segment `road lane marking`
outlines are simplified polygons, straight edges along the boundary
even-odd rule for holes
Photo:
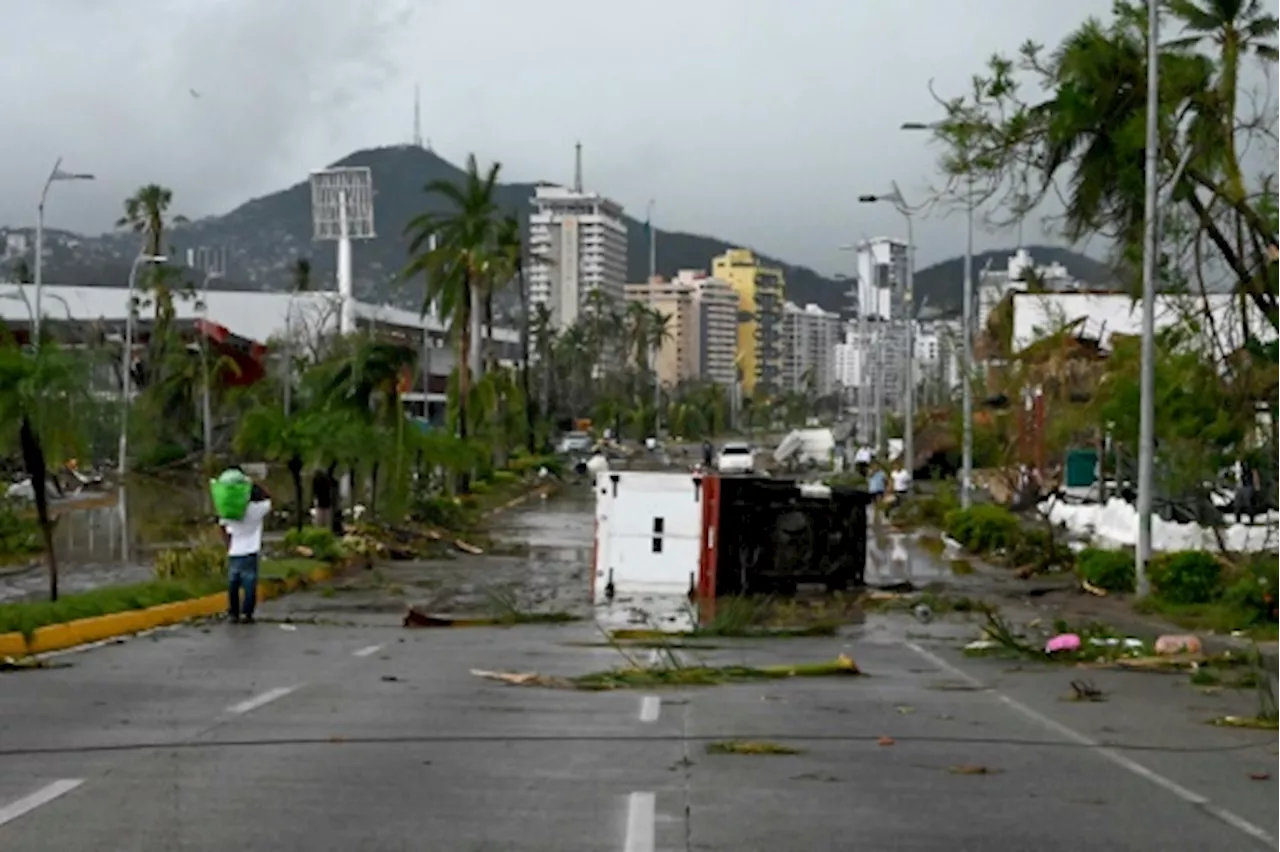
[[[639,714],[640,721],[646,723],[652,723],[658,720],[660,713],[661,701],[658,696],[642,696]]]
[[[655,807],[655,794],[651,792],[632,792],[628,799],[627,819],[624,852],[654,852],[656,828]]]
[[[370,656],[383,649],[384,645],[379,644],[365,647],[357,650],[353,652],[353,656],[362,658]]]
[[[37,790],[33,793],[0,808],[0,826],[11,822],[41,806],[46,804],[75,789],[84,783],[84,779],[62,779],[51,783]]]
[[[278,687],[264,692],[251,698],[228,707],[227,712],[234,714],[244,714],[285,696],[299,689],[299,685],[284,687]]]
[[[1207,798],[1154,771],[1112,748],[1104,746],[1098,741],[1065,725],[982,682],[977,678],[913,642],[906,642],[906,646],[918,655],[970,685],[988,692],[1014,711],[1069,740],[1086,747],[1094,753],[1135,775],[1148,781],[1243,833],[1272,847],[1276,849],[1276,839],[1268,831],[1213,803]]]

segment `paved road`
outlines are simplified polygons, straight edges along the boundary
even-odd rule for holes
[[[790,681],[655,694],[566,692],[507,686],[472,676],[471,668],[580,673],[620,663],[589,625],[410,632],[375,617],[352,625],[192,626],[58,658],[68,667],[0,676],[0,849],[10,852],[215,850],[399,850],[576,852],[905,850],[1239,850],[1273,848],[1277,817],[1275,780],[1250,781],[1249,772],[1275,771],[1275,734],[1212,729],[1196,721],[1242,699],[1198,695],[1180,678],[1090,673],[1112,700],[1092,705],[1062,702],[1074,673],[959,658],[953,633],[969,626],[932,625],[909,635],[900,621],[873,619],[846,637],[732,644],[685,655],[715,663],[829,659],[847,652],[868,672],[867,678]],[[735,738],[775,741],[803,751],[785,756],[709,755],[707,742]],[[1104,740],[1124,747],[1091,748]]]

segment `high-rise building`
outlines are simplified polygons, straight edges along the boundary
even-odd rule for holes
[[[657,354],[656,367],[661,384],[671,386],[687,381],[703,380],[731,386],[736,378],[735,361],[737,337],[737,295],[725,282],[709,277],[702,270],[681,270],[673,281],[655,278],[645,283],[626,285],[626,300],[644,304],[666,316],[667,336]]]
[[[747,394],[759,393],[770,396],[780,389],[783,356],[782,339],[782,308],[785,295],[785,279],[780,269],[762,266],[749,249],[730,249],[724,254],[713,259],[712,275],[728,284],[738,294],[739,310],[737,360],[743,388]]]
[[[683,270],[679,273],[680,280],[691,280],[696,287],[695,298],[699,306],[700,322],[700,378],[730,389],[737,382],[737,364],[739,296],[726,281],[700,273]]]
[[[816,392],[819,396],[829,394],[835,386],[835,346],[839,342],[840,328],[840,315],[825,310],[815,304],[807,304],[804,308],[787,301],[784,305],[783,326],[784,352],[782,378],[782,389],[794,393]]]
[[[554,327],[562,329],[576,322],[591,293],[597,291],[611,301],[621,303],[625,297],[627,258],[627,233],[622,206],[599,195],[552,185],[537,186],[532,203],[536,210],[530,217],[529,241],[530,261],[527,273],[531,305],[545,304],[549,309]]]
[[[857,284],[858,294],[857,299],[858,309],[865,318],[891,320],[901,319],[905,311],[904,297],[908,263],[907,244],[902,241],[885,237],[876,237],[858,245],[856,256]]]
[[[625,291],[627,302],[638,302],[663,315],[666,333],[656,354],[655,367],[660,384],[670,387],[698,376],[699,329],[700,325],[694,287],[688,283],[655,277],[644,283],[626,285]]]

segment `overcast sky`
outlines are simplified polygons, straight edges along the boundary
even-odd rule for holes
[[[896,178],[911,202],[935,184],[936,151],[924,135],[900,132],[902,121],[930,121],[941,114],[926,89],[931,77],[944,93],[960,93],[993,51],[1010,51],[1027,38],[1053,44],[1090,14],[1108,15],[1112,0],[649,0],[640,3],[564,0],[13,0],[4,7],[5,37],[0,56],[4,156],[0,161],[0,224],[33,224],[40,188],[58,153],[68,169],[96,173],[96,183],[57,185],[47,207],[47,225],[91,232],[110,228],[125,196],[142,183],[159,182],[174,189],[176,210],[193,217],[226,212],[247,199],[283,188],[356,149],[410,141],[414,83],[421,85],[423,132],[438,153],[459,164],[469,152],[502,162],[506,180],[571,180],[574,141],[584,142],[586,187],[617,198],[640,218],[653,197],[658,227],[714,234],[832,273],[846,260],[836,247],[867,235],[900,234],[901,220],[888,207],[856,204],[859,193],[883,191]],[[964,251],[964,223],[955,216],[924,221],[917,228],[920,266]],[[1012,232],[978,234],[977,248],[1013,245]],[[1027,243],[1042,236],[1035,221],[1027,223]]]

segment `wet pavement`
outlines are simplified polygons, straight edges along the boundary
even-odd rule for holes
[[[873,614],[834,637],[783,640],[723,640],[674,651],[679,666],[825,661],[843,653],[856,660],[866,677],[785,680],[730,686],[594,693],[511,686],[475,676],[474,669],[571,675],[620,666],[626,660],[589,621],[560,625],[406,631],[393,613],[362,612],[353,591],[293,596],[267,604],[274,616],[297,600],[344,604],[346,618],[313,622],[193,625],[58,658],[69,666],[0,676],[0,847],[8,852],[100,850],[406,850],[572,852],[914,850],[1239,850],[1275,848],[1275,733],[1207,727],[1211,716],[1251,712],[1253,695],[1240,690],[1199,691],[1184,677],[1045,667],[963,657],[956,648],[977,626],[956,616],[921,625],[906,615]],[[398,579],[423,584],[423,598],[462,578],[467,590],[450,593],[457,606],[481,602],[486,588],[515,588],[521,599],[557,607],[585,607],[591,523],[585,496],[572,494],[501,517],[502,535],[527,543],[527,555],[466,557],[416,565]],[[875,576],[925,580],[943,568],[921,556],[899,559],[892,539],[877,545]],[[767,755],[709,754],[708,743],[759,740],[795,753]],[[1104,692],[1101,702],[1065,702],[1072,680],[1084,676]]]

